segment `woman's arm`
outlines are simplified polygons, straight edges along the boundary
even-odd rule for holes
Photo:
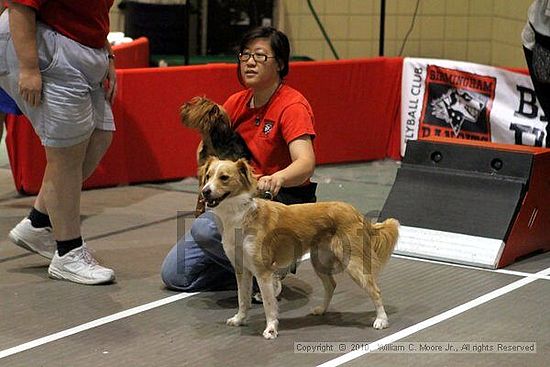
[[[312,141],[310,135],[304,135],[288,143],[289,150],[292,162],[289,166],[271,175],[260,177],[258,183],[258,189],[262,191],[269,190],[275,197],[282,187],[287,187],[298,186],[302,184],[312,176],[315,168],[315,156]]]
[[[20,73],[19,78],[19,92],[24,100],[34,107],[38,106],[41,102],[42,88],[42,80],[39,67],[38,56],[36,41],[36,14],[33,8],[10,1],[9,3],[10,21],[10,30],[19,64]]]

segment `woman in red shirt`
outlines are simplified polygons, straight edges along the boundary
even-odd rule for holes
[[[304,96],[283,82],[289,71],[290,44],[285,34],[271,27],[261,27],[252,30],[243,37],[239,48],[237,74],[240,82],[246,89],[229,97],[224,106],[230,117],[234,128],[243,138],[252,154],[252,164],[258,177],[258,190],[272,192],[275,200],[288,204],[315,202],[316,183],[309,182],[316,164],[312,141],[315,135],[312,109]],[[173,247],[164,260],[161,273],[163,281],[169,289],[185,291],[236,289],[236,283],[232,266],[224,253],[215,216],[208,211],[194,221],[190,231]],[[276,280],[276,289],[280,290],[280,281]]]

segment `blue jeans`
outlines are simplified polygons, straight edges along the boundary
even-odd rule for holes
[[[161,270],[161,278],[168,289],[190,292],[195,291],[207,291],[230,290],[237,288],[234,270],[224,251],[214,214],[210,212],[205,212],[194,221],[190,231],[185,234],[169,252],[163,262]]]

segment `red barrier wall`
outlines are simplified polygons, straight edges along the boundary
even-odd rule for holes
[[[388,157],[399,159],[400,120],[399,115],[402,63],[402,58],[373,58],[319,62],[297,62],[292,65],[288,83],[303,93],[312,106],[315,115],[318,137],[315,145],[318,164],[376,160]]]
[[[112,48],[116,58],[116,69],[139,68],[149,67],[149,40],[145,37],[140,37],[131,42],[118,45]]]

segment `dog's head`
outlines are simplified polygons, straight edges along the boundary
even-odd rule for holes
[[[230,124],[230,119],[223,107],[208,99],[208,98],[196,96],[182,106],[180,110],[180,117],[183,124],[190,128],[197,129],[204,134],[208,134],[212,127],[216,124],[223,123],[229,126]]]
[[[238,161],[220,160],[214,157],[210,157],[200,169],[205,181],[201,193],[207,204],[207,206],[212,208],[217,207],[220,203],[226,199],[246,194],[252,196],[256,189],[256,180],[252,173],[252,169],[245,159],[239,159]]]

